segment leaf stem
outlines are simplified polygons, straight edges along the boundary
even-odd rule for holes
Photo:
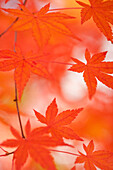
[[[63,153],[66,154],[64,153],[76,156],[81,156],[79,154],[75,154],[70,152],[57,150],[51,149],[48,150],[50,151]]]
[[[7,153],[8,152],[1,147],[0,148],[1,150]]]
[[[80,9],[84,9],[80,7],[70,7],[68,8],[62,8],[50,9],[49,11],[62,10],[69,10]]]
[[[38,60],[38,62],[50,63],[59,64],[68,65],[72,65],[74,64],[62,62],[52,61],[39,60]]]
[[[8,32],[9,29],[18,21],[19,17],[18,17],[9,25],[11,26],[7,27],[7,29],[0,34],[0,38],[1,37],[7,32]],[[25,5],[27,1],[28,0],[25,0],[23,3],[23,5]],[[22,10],[22,9],[21,8],[21,10]]]
[[[1,155],[0,156],[0,157],[5,156],[7,156],[14,153],[14,151],[12,152],[7,152],[6,150],[6,153]]]

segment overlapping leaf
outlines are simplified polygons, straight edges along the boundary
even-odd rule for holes
[[[42,47],[47,43],[51,36],[51,30],[54,30],[61,33],[78,39],[76,36],[74,36],[64,22],[65,21],[68,19],[75,19],[75,17],[69,16],[65,14],[58,12],[54,12],[48,13],[50,7],[50,3],[39,9],[41,10],[35,13],[31,13],[24,5],[20,5],[21,10],[17,9],[2,9],[4,10],[20,18],[19,19],[14,25],[13,28],[17,31],[21,31],[29,29],[32,29],[33,36],[34,36],[39,46]]]
[[[92,16],[93,18],[93,19],[97,26],[100,30],[106,37],[109,40],[113,43],[113,35],[112,30],[109,24],[109,23],[113,25],[113,1],[111,0],[103,1],[105,0],[89,0],[90,4],[90,5],[84,3],[80,1],[76,1],[78,4],[84,7],[81,11],[81,22],[82,24],[86,21],[90,19]]]
[[[96,78],[108,87],[113,89],[113,76],[110,75],[108,75],[113,73],[113,62],[103,62],[104,58],[105,60],[106,54],[108,52],[103,52],[95,54],[91,57],[91,56],[88,50],[86,48],[85,54],[85,58],[87,62],[87,64],[85,64],[77,59],[76,58],[72,58],[72,60],[78,64],[74,64],[71,68],[68,69],[71,71],[77,72],[79,73],[84,72],[83,76],[85,81],[88,88],[89,94],[89,98],[91,99],[94,94],[95,94],[97,85],[97,81]]]
[[[36,116],[40,122],[46,124],[46,127],[42,127],[47,130],[49,131],[47,132],[50,132],[53,137],[60,139],[63,137],[68,138],[66,139],[71,139],[82,140],[72,129],[66,126],[67,125],[69,125],[76,117],[80,111],[82,111],[83,108],[81,108],[74,110],[68,110],[64,111],[57,115],[58,111],[57,105],[56,103],[56,99],[54,99],[50,105],[48,107],[46,111],[46,117],[45,117],[41,114],[35,110],[34,109],[35,113]]]
[[[48,78],[49,76],[48,72],[44,66],[43,65],[36,62],[37,58],[40,58],[40,56],[35,55],[37,54],[32,54],[32,52],[29,53],[24,56],[22,54],[19,48],[16,48],[16,52],[15,52],[8,50],[0,50],[0,71],[9,71],[15,68],[14,77],[16,83],[19,95],[19,99],[21,99],[21,98],[24,88],[30,77],[30,72],[34,73],[45,78]]]
[[[107,169],[112,170],[113,168],[113,153],[108,151],[102,150],[94,151],[94,144],[92,140],[91,140],[89,144],[88,145],[87,147],[84,143],[83,146],[83,147],[86,153],[86,155],[80,152],[79,151],[80,155],[81,156],[78,156],[75,162],[76,163],[85,163],[84,166],[85,169],[88,170],[96,170],[96,169],[95,165],[96,166],[101,169],[105,170],[109,170]]]
[[[14,148],[12,147],[17,147],[17,148],[14,152],[13,159],[15,162],[15,164],[16,170],[20,170],[21,168],[25,163],[27,160],[29,154],[30,156],[30,157],[44,168],[48,170],[56,170],[56,169],[52,156],[51,157],[50,152],[47,148],[51,146],[54,147],[61,145],[65,145],[65,143],[61,140],[59,141],[55,139],[45,135],[43,134],[45,133],[40,127],[39,130],[37,133],[34,133],[35,129],[31,131],[31,126],[29,120],[26,124],[25,129],[26,137],[24,138],[22,138],[17,130],[12,127],[11,126],[11,131],[13,135],[14,135],[16,139],[8,139],[0,144],[2,146],[9,147]]]

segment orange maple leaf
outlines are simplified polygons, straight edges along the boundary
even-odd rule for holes
[[[19,19],[13,26],[14,30],[19,31],[27,30],[28,29],[32,29],[32,32],[35,39],[40,47],[42,47],[47,43],[51,36],[51,30],[55,29],[54,30],[61,33],[72,37],[80,40],[80,39],[73,35],[71,31],[69,29],[64,22],[65,21],[68,19],[75,19],[75,17],[69,16],[65,14],[58,12],[54,12],[48,13],[50,7],[50,3],[42,7],[38,12],[34,13],[31,13],[23,4],[19,5],[21,9],[22,10],[16,9],[2,9],[18,17],[19,17]]]
[[[90,19],[92,16],[93,18],[93,19],[96,24],[96,25],[100,30],[106,37],[109,40],[113,43],[113,35],[112,30],[109,24],[110,22],[113,26],[113,1],[111,0],[103,1],[105,0],[89,0],[89,1],[91,5],[89,5],[79,1],[76,1],[78,4],[84,7],[81,11],[81,22],[82,24],[86,21]]]
[[[45,117],[41,114],[35,110],[34,109],[35,113],[35,114],[38,119],[41,123],[43,123],[47,125],[46,127],[42,127],[47,130],[49,131],[47,132],[50,132],[53,137],[60,139],[62,139],[62,137],[64,137],[68,139],[74,139],[83,141],[82,140],[71,128],[70,128],[65,125],[68,125],[75,119],[79,112],[83,110],[83,108],[81,108],[74,110],[68,110],[64,111],[57,115],[58,111],[57,105],[56,103],[56,99],[54,99],[50,105],[48,107],[46,111],[46,117]]]
[[[44,168],[48,170],[56,170],[55,164],[54,163],[53,158],[50,154],[50,152],[48,149],[49,146],[54,147],[64,145],[66,144],[62,141],[61,140],[59,141],[55,139],[45,135],[43,134],[46,133],[39,128],[36,134],[35,132],[34,134],[35,130],[35,129],[31,131],[31,126],[29,121],[27,121],[25,128],[26,137],[24,138],[22,138],[17,130],[12,127],[11,126],[11,131],[13,135],[14,135],[16,139],[8,139],[0,144],[0,145],[5,147],[9,147],[14,148],[12,147],[17,147],[17,148],[13,153],[13,161],[15,161],[16,170],[20,170],[21,168],[25,163],[27,160],[29,154],[31,158],[38,163]]]
[[[73,61],[77,63],[78,64],[72,64],[74,65],[70,68],[68,70],[80,73],[83,72],[84,72],[83,76],[85,81],[88,88],[89,94],[89,95],[90,100],[95,93],[96,91],[97,82],[96,78],[108,87],[113,89],[113,77],[111,75],[107,75],[113,73],[113,62],[101,62],[105,59],[106,55],[107,52],[103,52],[95,54],[91,57],[91,56],[88,50],[86,48],[85,54],[85,58],[87,62],[87,64],[85,64],[77,59],[76,58],[72,58]],[[109,74],[106,74],[107,73]]]
[[[96,166],[101,169],[105,170],[109,170],[107,169],[112,170],[113,168],[113,153],[108,151],[102,150],[94,151],[94,144],[92,139],[86,148],[86,146],[87,145],[83,144],[83,147],[86,153],[86,155],[80,152],[79,151],[80,155],[79,158],[78,156],[75,162],[76,163],[84,163],[85,161],[84,168],[87,170],[96,170],[96,169],[95,165]]]
[[[37,63],[37,60],[41,58],[41,56],[36,55],[38,54],[34,54],[31,52],[27,53],[24,57],[18,47],[16,47],[16,52],[15,52],[8,50],[0,50],[0,71],[9,71],[15,68],[14,77],[17,87],[19,95],[19,99],[21,99],[21,98],[24,88],[30,77],[30,72],[34,73],[45,78],[49,78],[49,76],[48,72],[45,67],[41,64]]]

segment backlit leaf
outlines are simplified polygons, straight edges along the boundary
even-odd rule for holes
[[[106,52],[103,52],[95,54],[91,57],[89,52],[86,48],[85,54],[85,58],[87,62],[87,64],[85,64],[82,62],[74,58],[72,58],[73,61],[77,63],[78,64],[72,64],[74,65],[70,68],[68,70],[80,73],[81,72],[85,72],[83,73],[84,81],[85,81],[88,88],[89,96],[90,100],[96,92],[97,82],[96,78],[108,87],[113,89],[113,76],[107,74],[112,74],[113,72],[113,62],[103,62],[106,56]]]
[[[18,48],[16,48],[16,52],[5,50],[0,50],[0,71],[9,71],[13,69],[15,69],[14,74],[14,78],[17,86],[19,97],[20,100],[22,95],[22,94],[25,87],[30,77],[30,74],[31,72],[45,78],[49,78],[49,74],[46,68],[41,64],[37,63],[37,61],[35,61],[41,57],[36,54],[29,53],[24,56],[23,55],[21,52],[22,51]]]
[[[113,26],[113,1],[111,0],[103,1],[105,0],[89,0],[90,4],[90,5],[84,3],[80,1],[76,1],[79,5],[83,6],[83,9],[81,11],[81,22],[82,24],[88,20],[92,17],[93,17],[93,19],[96,24],[96,25],[100,30],[106,37],[109,40],[113,43],[113,35],[112,30],[110,26],[111,23]]]
[[[51,133],[53,137],[60,139],[63,137],[68,138],[66,139],[71,139],[82,140],[72,129],[66,126],[67,125],[68,125],[75,119],[79,112],[80,112],[84,109],[82,108],[81,108],[73,110],[68,110],[64,111],[59,114],[58,115],[58,110],[56,102],[56,99],[54,99],[50,105],[48,107],[46,113],[46,117],[45,117],[35,110],[34,109],[35,113],[36,116],[40,122],[46,124],[46,127],[42,127],[44,128],[49,130],[47,131]]]
[[[79,151],[80,155],[81,156],[78,156],[75,162],[76,163],[84,163],[84,168],[87,170],[96,170],[96,169],[95,165],[96,166],[101,169],[107,170],[107,169],[111,170],[109,169],[113,169],[113,153],[108,151],[102,150],[94,151],[94,144],[92,139],[88,145],[87,147],[84,143],[83,146],[83,147],[86,153],[86,155],[80,152]]]

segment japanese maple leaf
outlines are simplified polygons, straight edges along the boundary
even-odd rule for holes
[[[95,165],[96,166],[99,168],[105,170],[109,170],[107,169],[112,170],[113,168],[113,153],[108,151],[102,150],[94,151],[94,144],[92,139],[88,145],[87,147],[84,143],[83,146],[83,147],[86,153],[86,155],[80,152],[79,151],[80,155],[81,156],[78,156],[75,162],[76,163],[85,163],[84,166],[85,169],[88,170],[96,170],[96,169]]]
[[[17,9],[2,9],[4,10],[18,17],[19,17],[19,19],[13,26],[14,30],[19,31],[27,30],[28,29],[32,29],[32,32],[35,39],[40,47],[42,47],[47,43],[51,36],[51,31],[54,30],[61,33],[66,35],[71,36],[78,39],[78,38],[71,34],[73,33],[71,32],[64,22],[65,21],[68,19],[75,19],[75,17],[69,16],[65,14],[58,12],[54,12],[48,13],[50,7],[50,3],[42,7],[38,12],[34,13],[31,13],[25,6],[21,4],[20,6],[21,10]]]
[[[18,47],[16,47],[16,52],[15,52],[8,50],[0,50],[0,71],[11,71],[9,70],[15,69],[14,74],[14,78],[17,86],[19,97],[20,100],[24,89],[24,88],[30,77],[30,72],[34,73],[45,78],[48,78],[49,76],[48,72],[44,66],[43,65],[36,62],[37,58],[39,58],[41,57],[35,54],[32,54],[32,52],[27,53],[24,57]]]
[[[92,16],[93,18],[93,19],[96,24],[96,25],[100,30],[106,37],[109,40],[113,43],[113,35],[112,30],[109,24],[109,23],[113,25],[113,1],[111,0],[103,1],[105,0],[89,0],[90,4],[90,5],[84,3],[79,1],[76,1],[78,4],[84,7],[81,11],[81,22],[82,24],[86,21],[90,19]]]
[[[105,60],[106,54],[108,52],[103,52],[95,54],[91,57],[91,56],[88,50],[86,48],[85,54],[85,58],[87,62],[87,64],[84,63],[75,58],[72,58],[73,61],[78,64],[72,64],[74,65],[70,68],[69,69],[70,71],[79,72],[77,73],[85,72],[83,73],[84,81],[85,81],[88,88],[89,94],[89,98],[91,99],[94,94],[95,94],[97,85],[97,81],[96,78],[108,87],[113,89],[113,77],[111,75],[107,75],[113,73],[113,62],[103,62],[104,58]]]
[[[44,168],[48,170],[56,170],[56,169],[52,156],[51,157],[50,152],[48,148],[49,147],[55,147],[60,145],[64,145],[66,144],[62,141],[61,140],[59,141],[55,139],[45,135],[43,134],[45,133],[43,129],[43,132],[42,129],[39,128],[39,131],[36,133],[34,133],[35,129],[31,131],[31,126],[29,121],[27,121],[25,128],[26,137],[24,138],[22,138],[17,130],[12,127],[11,126],[11,131],[13,135],[14,135],[16,139],[8,139],[0,144],[1,146],[14,148],[17,147],[17,148],[13,153],[13,160],[15,163],[16,170],[20,170],[23,165],[24,165],[27,160],[27,159],[30,154],[30,157]]]
[[[65,125],[68,125],[75,119],[79,112],[83,110],[83,108],[81,108],[74,110],[68,110],[64,111],[57,115],[58,111],[57,105],[56,103],[56,99],[54,99],[50,105],[48,107],[46,111],[46,117],[45,117],[41,114],[35,110],[34,109],[35,113],[36,116],[40,122],[46,124],[46,127],[42,127],[47,130],[49,131],[47,132],[50,132],[53,137],[60,139],[63,137],[67,138],[68,139],[74,139],[83,141],[82,140],[71,128],[70,128]]]

